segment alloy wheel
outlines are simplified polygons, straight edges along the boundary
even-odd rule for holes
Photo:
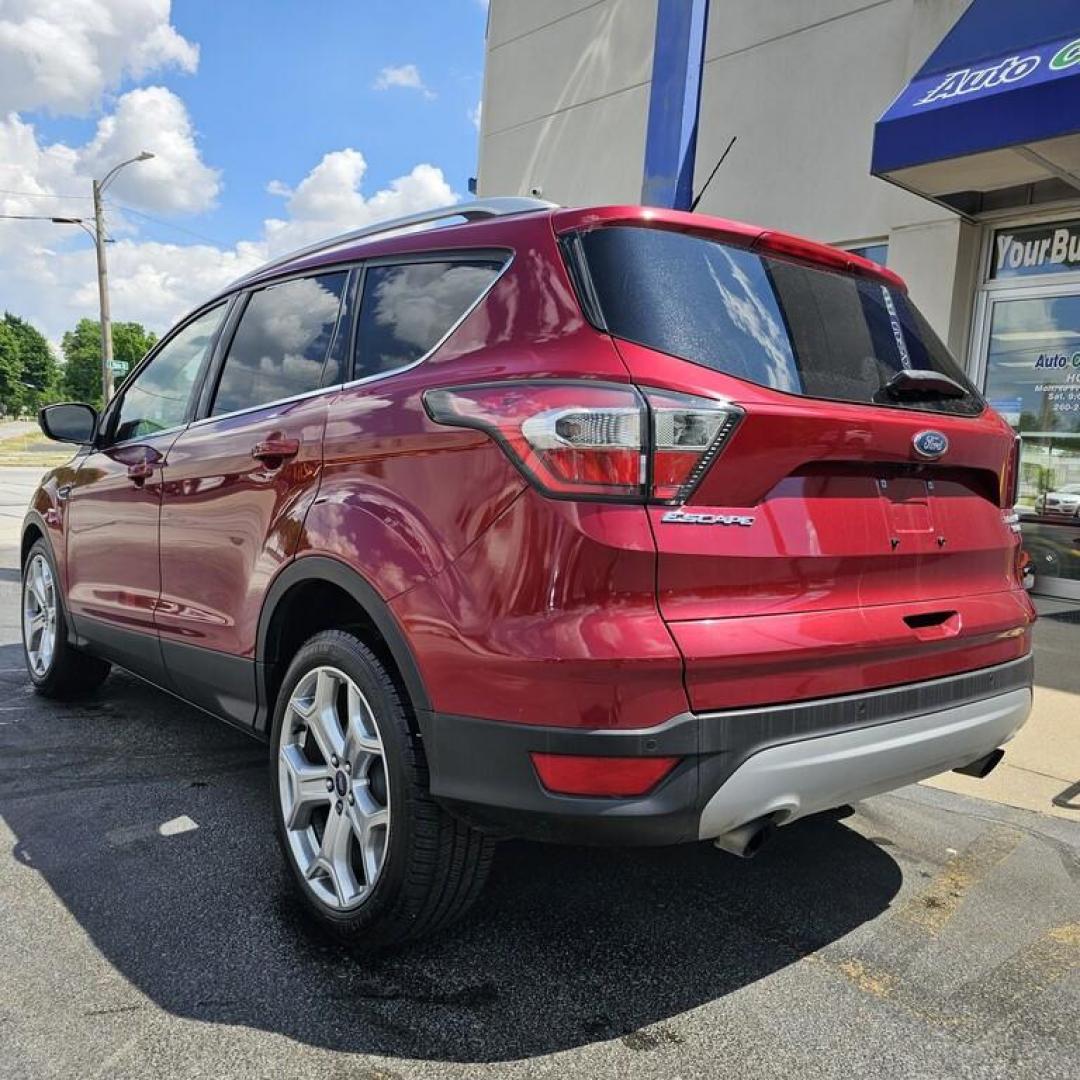
[[[57,597],[53,575],[47,559],[39,553],[33,556],[26,571],[23,589],[23,637],[29,665],[33,674],[39,678],[45,676],[51,666],[56,644],[57,620]]]
[[[342,912],[361,905],[375,886],[384,863],[388,845],[390,822],[388,777],[382,740],[373,710],[354,680],[338,668],[322,665],[304,674],[293,690],[282,722],[278,750],[279,797],[288,844],[297,866],[314,895],[325,905]]]

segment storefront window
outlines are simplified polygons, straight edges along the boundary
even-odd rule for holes
[[[1008,297],[991,300],[986,389],[987,400],[1024,436],[1019,503],[1025,542],[1042,586],[1054,591],[1065,585],[1064,594],[1080,596],[1080,288],[1074,294]]]

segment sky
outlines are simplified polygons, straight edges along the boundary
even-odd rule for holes
[[[0,215],[91,216],[90,180],[145,149],[156,157],[125,168],[106,193],[110,290],[113,320],[136,320],[159,333],[214,291],[273,255],[337,232],[466,197],[468,178],[475,173],[487,11],[484,0],[148,0],[0,0]],[[93,241],[79,226],[0,219],[0,307],[32,320],[54,344],[82,317],[98,318]]]

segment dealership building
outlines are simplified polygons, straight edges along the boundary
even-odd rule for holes
[[[1065,0],[712,0],[516,0],[490,0],[477,191],[481,195],[535,194],[563,205],[648,202],[681,167],[702,213],[784,229],[862,253],[903,275],[916,302],[989,400],[1024,436],[1020,508],[1027,547],[1035,560],[1039,592],[1080,600],[1080,1]],[[700,99],[695,161],[693,112]]]

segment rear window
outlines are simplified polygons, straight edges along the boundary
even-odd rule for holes
[[[851,276],[751,252],[697,236],[653,228],[605,227],[581,234],[580,242],[599,313],[611,334],[766,387],[812,397],[975,415],[984,408],[980,396],[904,292],[879,281]],[[963,389],[962,396],[949,397],[933,392],[898,400],[884,388],[903,369],[929,371],[949,377]]]

